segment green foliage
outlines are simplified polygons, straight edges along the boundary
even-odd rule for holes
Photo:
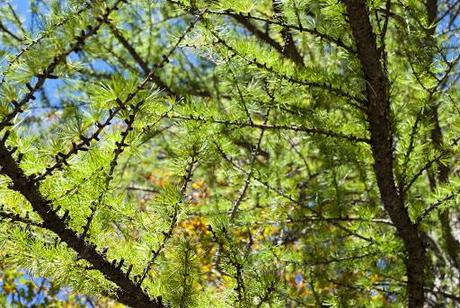
[[[344,1],[321,0],[253,1],[150,0],[106,1],[29,1],[29,12],[14,8],[16,1],[0,4],[1,77],[0,82],[0,202],[0,264],[2,268],[3,303],[13,276],[24,270],[53,281],[48,300],[58,307],[55,296],[60,287],[71,287],[73,294],[85,294],[108,306],[107,297],[131,306],[211,307],[388,307],[404,306],[407,296],[407,243],[382,197],[373,147],[377,141],[369,128],[369,88]],[[458,2],[437,0],[437,22],[433,33],[424,1],[381,1],[366,1],[381,66],[388,80],[388,119],[391,129],[392,178],[403,208],[426,242],[424,283],[427,304],[453,307],[459,304],[460,240],[452,218],[458,214],[459,113],[458,108]],[[20,295],[31,299],[37,287],[26,280],[30,292]],[[150,297],[149,306],[141,300]]]

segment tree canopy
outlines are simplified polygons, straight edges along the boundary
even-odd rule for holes
[[[7,1],[0,5],[0,265],[4,295],[11,269],[50,279],[54,284],[94,298],[108,298],[133,307],[388,307],[459,306],[460,298],[459,169],[459,68],[460,1],[448,0],[91,0]]]

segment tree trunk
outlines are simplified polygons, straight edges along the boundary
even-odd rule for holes
[[[374,169],[383,205],[395,226],[404,243],[408,255],[406,261],[408,284],[407,288],[409,307],[422,307],[424,303],[424,285],[425,249],[423,239],[423,233],[419,230],[417,225],[411,222],[408,212],[400,197],[394,180],[392,136],[390,114],[389,88],[387,78],[383,70],[380,52],[378,51],[365,0],[344,0],[352,33],[357,49],[358,56],[366,83],[367,104],[366,109],[371,137],[371,145],[374,162]]]

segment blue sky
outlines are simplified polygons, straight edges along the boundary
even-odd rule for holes
[[[29,17],[27,16],[29,13],[29,1],[27,0],[14,0],[10,1],[11,4],[21,16],[25,17]],[[27,23],[29,18],[26,18],[25,22]]]

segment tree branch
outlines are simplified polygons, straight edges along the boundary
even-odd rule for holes
[[[122,271],[121,267],[116,265],[116,260],[109,262],[105,257],[103,253],[98,252],[95,245],[84,240],[72,229],[68,225],[69,215],[67,211],[62,217],[58,216],[57,211],[52,207],[52,203],[44,197],[40,191],[39,184],[27,177],[12,156],[12,151],[7,148],[4,137],[0,143],[0,173],[7,175],[12,181],[10,188],[22,194],[29,202],[36,213],[40,216],[43,221],[43,227],[53,232],[72,249],[77,253],[79,257],[91,263],[92,267],[102,273],[108,279],[118,286],[117,296],[119,301],[127,305],[134,307],[163,307],[160,298],[153,299],[130,279],[128,275]]]
[[[409,307],[422,307],[424,303],[424,291],[423,291],[425,276],[424,270],[426,261],[423,233],[410,219],[409,214],[399,195],[394,179],[393,162],[393,137],[391,129],[390,112],[389,87],[388,81],[383,69],[381,55],[377,48],[375,36],[370,20],[367,6],[365,0],[342,0],[345,5],[352,34],[356,44],[358,56],[365,80],[368,104],[366,113],[368,118],[371,137],[371,145],[374,162],[374,169],[381,197],[384,207],[398,231],[399,236],[403,239],[408,255],[406,266],[408,278],[408,289]]]

